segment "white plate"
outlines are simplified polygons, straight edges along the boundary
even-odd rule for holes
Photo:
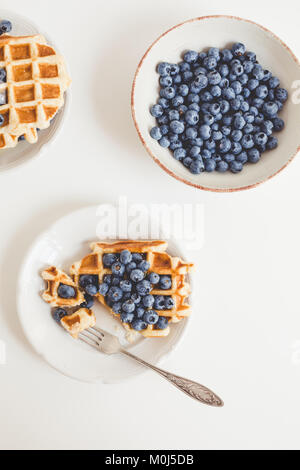
[[[52,318],[50,306],[43,301],[40,294],[44,287],[44,283],[40,276],[41,270],[50,265],[55,265],[64,269],[68,270],[73,262],[77,261],[89,252],[89,243],[98,239],[96,235],[96,230],[99,219],[96,214],[97,207],[93,206],[70,213],[59,220],[35,240],[25,259],[21,269],[17,290],[18,296],[17,300],[19,317],[25,333],[29,341],[37,352],[52,366],[64,374],[79,380],[91,382],[116,383],[142,373],[145,369],[134,362],[120,356],[106,356],[75,340],[56,324]],[[124,342],[124,331],[118,320],[112,317],[102,305],[95,305],[94,311],[97,317],[97,323],[106,330],[119,336],[123,343],[139,356],[155,364],[173,350],[181,338],[188,324],[188,319],[177,324],[171,325],[171,334],[166,338],[157,338],[145,339],[141,336],[133,346]],[[173,240],[169,240],[169,253],[186,259],[179,245]]]
[[[294,91],[291,86],[293,82],[300,79],[300,64],[290,49],[276,36],[265,28],[253,22],[239,18],[226,16],[213,16],[193,19],[174,27],[159,37],[146,52],[138,67],[132,88],[132,108],[133,118],[138,132],[144,146],[155,161],[167,172],[172,176],[188,184],[201,189],[216,191],[231,191],[245,189],[258,185],[275,175],[286,166],[299,150],[300,146],[299,124],[300,120],[300,105],[293,104],[291,96]],[[290,93],[290,97],[280,115],[286,121],[286,127],[284,131],[278,134],[279,140],[279,145],[277,149],[264,154],[260,162],[256,164],[247,164],[242,172],[238,174],[227,173],[222,175],[216,172],[193,175],[179,162],[174,159],[169,151],[161,147],[149,134],[150,129],[155,125],[155,120],[149,113],[150,106],[156,102],[159,94],[157,64],[162,61],[177,62],[181,60],[182,52],[188,49],[192,49],[200,51],[213,46],[223,48],[234,42],[243,42],[249,50],[256,52],[259,62],[280,79],[282,86],[288,89]]]
[[[15,148],[3,150],[0,151],[0,170],[5,170],[26,162],[40,154],[42,150],[45,150],[47,145],[48,145],[54,141],[62,127],[68,113],[70,101],[70,91],[68,90],[65,95],[65,104],[52,121],[50,127],[39,132],[39,137],[38,142],[34,144],[30,144],[26,142],[20,142]],[[0,20],[6,19],[11,21],[13,26],[12,35],[20,36],[27,35],[43,34],[47,39],[49,43],[53,45],[58,50],[55,44],[50,40],[48,35],[43,33],[29,20],[13,12],[0,9]]]

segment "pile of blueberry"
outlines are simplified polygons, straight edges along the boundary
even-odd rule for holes
[[[150,324],[156,328],[162,330],[166,329],[168,325],[168,318],[159,315],[157,311],[174,309],[175,303],[171,296],[154,296],[150,294],[153,289],[168,290],[172,288],[172,281],[170,276],[161,276],[153,272],[149,272],[150,264],[145,260],[145,255],[125,250],[119,254],[104,254],[103,259],[104,267],[110,269],[112,273],[104,276],[103,281],[99,288],[100,294],[104,296],[107,305],[112,309],[115,314],[119,315],[122,322],[130,325],[134,330],[139,331],[145,330]]]
[[[4,20],[0,22],[0,36],[7,33],[11,32],[12,28],[12,24],[9,20]],[[6,70],[4,68],[0,68],[0,84],[6,82],[7,78],[6,74]],[[6,92],[0,94],[0,106],[1,106],[7,103],[7,99]],[[0,127],[3,126],[5,120],[3,116],[3,115],[0,114]]]
[[[119,315],[122,322],[130,325],[135,331],[144,331],[150,324],[157,329],[163,330],[167,328],[169,319],[158,314],[157,311],[168,310],[172,310],[176,304],[171,296],[155,295],[150,295],[153,288],[166,291],[172,288],[172,280],[170,276],[161,276],[153,272],[149,272],[150,265],[146,260],[145,255],[124,250],[119,254],[105,254],[103,257],[103,263],[104,267],[110,269],[112,273],[104,276],[103,281],[99,286],[99,279],[97,275],[81,275],[79,281],[80,286],[85,293],[85,301],[79,308],[92,308],[94,301],[94,297],[99,293],[105,297],[106,304],[112,309],[115,314]],[[58,289],[58,296],[64,299],[68,299],[75,298],[76,294],[74,287],[61,284]],[[66,309],[59,308],[52,313],[54,318],[58,323],[67,313]]]
[[[191,50],[185,53],[182,62],[175,64],[163,62],[158,65],[159,80],[161,88],[159,101],[151,109],[151,114],[157,119],[157,125],[151,129],[150,134],[163,147],[171,150],[175,159],[179,161],[194,174],[199,174],[204,171],[211,172],[215,170],[222,172],[229,170],[239,174],[246,162],[257,163],[260,159],[262,153],[276,148],[279,140],[271,133],[281,131],[284,127],[284,121],[277,116],[288,96],[288,91],[280,87],[280,81],[257,62],[255,53],[246,51],[244,44],[236,43],[230,49],[209,48],[208,52],[197,53]]]

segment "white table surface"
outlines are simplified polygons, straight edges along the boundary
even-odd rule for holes
[[[219,0],[208,2],[196,0],[175,1],[101,0],[70,1],[54,0],[2,0],[1,8],[12,9],[29,17],[53,38],[67,58],[73,79],[71,112],[62,134],[44,155],[26,165],[0,175],[1,212],[0,251],[0,340],[6,343],[7,364],[0,367],[0,449],[200,449],[299,448],[300,364],[299,240],[300,166],[299,156],[281,175],[254,190],[232,194],[216,194],[198,191],[174,180],[162,171],[148,156],[138,139],[130,114],[130,94],[132,78],[137,64],[148,45],[162,32],[183,20],[197,16],[222,13],[247,17],[264,25],[280,36],[300,57],[299,20],[300,8],[295,1],[276,2]],[[195,257],[198,269],[193,325],[180,347],[165,363],[166,368],[200,381],[216,390],[227,403],[223,410],[201,406],[178,392],[152,373],[119,385],[89,385],[68,379],[51,369],[31,348],[23,334],[16,313],[16,280],[22,258],[33,239],[52,222],[69,211],[89,204],[116,201],[120,195],[126,195],[131,202],[201,203],[205,205],[205,246]]]

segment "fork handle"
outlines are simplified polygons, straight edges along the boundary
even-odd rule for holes
[[[149,368],[155,371],[160,375],[166,379],[172,384],[180,390],[192,398],[204,404],[215,407],[220,407],[224,406],[223,401],[213,392],[206,387],[200,384],[182,377],[173,374],[156,367],[149,363],[141,359],[127,351],[122,349],[120,352],[125,355],[136,361],[144,366]]]

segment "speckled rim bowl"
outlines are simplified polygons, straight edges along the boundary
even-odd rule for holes
[[[133,120],[142,143],[155,162],[161,166],[167,173],[180,181],[199,189],[220,192],[230,192],[252,188],[266,181],[284,169],[295,156],[300,149],[300,104],[293,104],[292,95],[295,91],[296,81],[300,79],[300,63],[288,46],[274,34],[264,27],[252,21],[232,16],[217,15],[192,19],[175,26],[164,33],[150,46],[139,63],[133,82],[131,103]],[[216,172],[193,175],[179,162],[174,159],[169,150],[162,148],[149,134],[150,129],[155,125],[155,119],[150,114],[149,109],[157,100],[159,92],[158,75],[156,71],[157,64],[162,61],[177,62],[181,60],[182,52],[188,49],[194,49],[200,51],[209,47],[225,48],[234,42],[243,42],[249,50],[256,52],[259,62],[279,78],[283,87],[287,88],[290,94],[289,99],[280,115],[286,122],[285,130],[278,134],[279,142],[278,148],[272,151],[264,153],[260,161],[256,164],[246,164],[242,172],[238,174],[233,174],[229,172],[222,174]]]
[[[69,112],[71,100],[70,87],[65,94],[65,102],[63,107],[58,111],[51,124],[48,128],[40,131],[37,143],[31,144],[25,141],[18,144],[15,148],[11,148],[0,150],[0,172],[3,171],[10,170],[20,165],[28,162],[40,155],[53,143],[60,133],[62,129]],[[57,51],[59,50],[48,34],[43,32],[30,20],[20,15],[8,10],[0,9],[0,19],[7,19],[11,21],[13,25],[12,34],[16,36],[42,34],[46,37],[48,42],[54,46]]]

